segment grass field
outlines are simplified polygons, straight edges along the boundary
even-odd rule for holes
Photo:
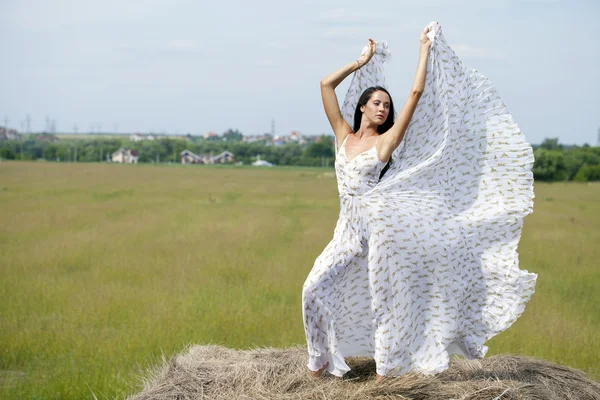
[[[331,238],[339,209],[333,170],[284,168],[264,169],[221,167],[34,163],[2,162],[0,166],[0,273],[0,398],[82,398],[123,396],[139,389],[138,369],[154,363],[163,354],[168,357],[190,343],[214,343],[236,348],[259,346],[283,347],[304,342],[300,305],[302,284],[314,261]],[[521,267],[539,274],[536,292],[522,317],[510,328],[489,342],[490,354],[509,353],[532,355],[583,370],[600,379],[600,290],[600,184],[536,184],[535,212],[526,218],[519,250]]]

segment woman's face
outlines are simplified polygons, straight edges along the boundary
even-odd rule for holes
[[[387,119],[390,109],[390,99],[387,93],[380,91],[376,91],[372,93],[372,94],[366,105],[361,106],[361,112],[363,112],[363,118],[367,118],[367,120],[375,124],[380,125],[384,123]]]

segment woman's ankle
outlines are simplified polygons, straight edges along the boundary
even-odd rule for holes
[[[327,362],[323,367],[316,371],[312,371],[311,369],[311,375],[316,378],[320,378],[323,373],[327,368],[329,364],[329,362]]]

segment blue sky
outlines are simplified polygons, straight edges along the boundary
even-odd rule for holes
[[[416,70],[419,33],[431,20],[439,20],[447,40],[465,64],[482,72],[492,80],[529,142],[538,143],[546,137],[558,137],[563,144],[595,144],[600,123],[600,23],[600,2],[548,0],[446,1],[442,0],[318,1],[287,2],[276,1],[98,0],[1,0],[0,5],[0,126],[7,117],[9,126],[20,130],[27,114],[31,115],[33,130],[44,130],[46,117],[56,120],[58,132],[97,130],[127,132],[203,133],[210,131],[221,133],[231,127],[245,134],[257,134],[269,131],[274,118],[278,135],[297,130],[305,134],[331,133],[321,102],[318,81],[341,66],[356,59],[369,38],[387,40],[393,56],[385,72],[395,103],[403,104]],[[342,101],[350,77],[338,87],[338,98]]]

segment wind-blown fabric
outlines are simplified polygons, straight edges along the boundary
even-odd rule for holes
[[[336,173],[340,198],[340,212],[333,238],[317,259],[303,287],[303,315],[309,355],[308,367],[314,371],[329,363],[327,371],[339,377],[350,369],[343,358],[350,356],[373,356],[380,375],[398,375],[412,370],[427,373],[436,373],[448,369],[450,354],[457,354],[470,358],[482,358],[487,352],[486,341],[509,327],[522,313],[535,288],[537,275],[519,268],[517,246],[521,235],[523,218],[533,210],[533,152],[491,82],[477,71],[464,66],[446,42],[437,23],[431,23],[429,35],[432,41],[428,62],[425,89],[400,147],[393,153],[389,168],[380,180],[379,175],[385,164],[378,158],[376,146],[348,160],[345,150],[346,140],[336,144]],[[355,73],[342,108],[343,117],[350,123],[359,95],[369,86],[384,85],[383,64],[390,53],[380,44],[371,62]]]

